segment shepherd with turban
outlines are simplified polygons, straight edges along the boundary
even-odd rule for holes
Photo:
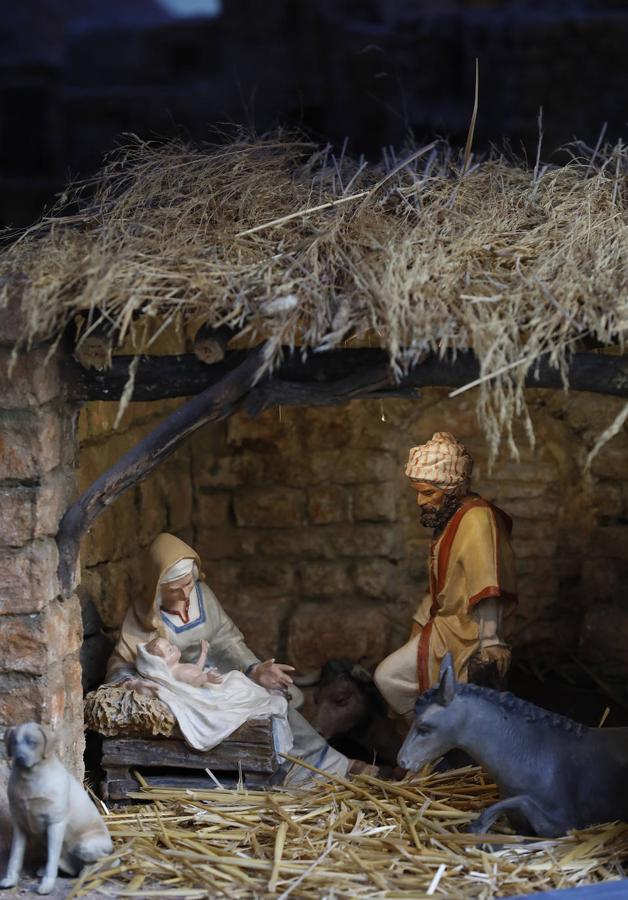
[[[163,533],[158,535],[150,547],[148,562],[152,576],[153,592],[145,596],[136,596],[129,607],[107,669],[107,683],[120,685],[146,693],[151,692],[150,685],[139,676],[136,664],[141,646],[157,637],[164,637],[181,651],[181,662],[194,662],[200,657],[202,640],[208,644],[207,666],[216,667],[222,674],[238,669],[262,687],[272,691],[299,690],[292,687],[291,666],[276,663],[274,658],[261,662],[246,645],[242,634],[224,610],[204,579],[200,559],[194,550],[174,535]],[[295,709],[289,706],[287,715],[293,741],[292,753],[315,767],[334,774],[345,775],[351,769],[352,760],[334,750]],[[307,768],[295,765],[282,767],[286,783],[294,785],[304,782],[311,776]]]
[[[415,613],[410,640],[381,663],[375,674],[375,682],[392,709],[411,722],[417,696],[438,682],[440,663],[448,651],[452,654],[456,675],[459,681],[481,680],[481,672],[492,672],[497,679],[504,679],[510,663],[510,650],[503,638],[503,620],[516,604],[516,581],[514,559],[510,539],[512,521],[506,513],[469,490],[473,461],[467,449],[451,434],[439,431],[426,443],[411,449],[405,472],[416,495],[421,526],[434,529],[428,560],[429,590]]]

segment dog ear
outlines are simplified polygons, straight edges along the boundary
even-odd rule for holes
[[[11,727],[6,729],[4,737],[6,750],[7,755],[8,759],[12,759],[15,751],[15,727]]]
[[[40,724],[39,727],[44,739],[44,744],[42,756],[43,759],[49,759],[54,753],[54,737],[51,731],[46,727]]]

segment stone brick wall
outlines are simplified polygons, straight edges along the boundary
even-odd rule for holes
[[[59,734],[60,755],[75,772],[82,773],[83,738],[80,651],[82,635],[79,597],[61,598],[56,573],[58,557],[54,539],[61,516],[73,497],[75,444],[73,412],[63,400],[56,357],[46,363],[46,348],[37,348],[20,356],[9,378],[10,347],[16,336],[17,317],[4,311],[0,331],[0,644],[0,733],[12,725],[32,719],[50,725]],[[0,780],[6,772],[4,762],[0,766]]]
[[[628,565],[628,468],[625,433],[612,440],[595,461],[591,476],[583,477],[580,464],[598,435],[612,420],[624,401],[590,395],[535,392],[531,401],[538,443],[534,451],[521,442],[521,461],[502,460],[489,474],[486,448],[475,418],[472,394],[449,401],[444,390],[431,389],[415,401],[357,401],[340,408],[272,410],[253,421],[243,414],[200,432],[144,483],[108,511],[94,528],[83,550],[83,598],[94,600],[108,629],[118,626],[131,592],[152,589],[145,581],[140,550],[164,527],[192,542],[202,557],[207,579],[258,655],[286,659],[306,671],[337,655],[380,657],[406,639],[411,614],[426,587],[426,557],[430,534],[419,526],[413,497],[403,473],[408,448],[439,430],[451,430],[466,443],[476,460],[475,488],[513,515],[521,601],[512,629],[512,640],[519,650],[575,652],[602,667],[622,667],[628,635],[628,605],[624,586]],[[79,479],[84,487],[166,411],[167,405],[132,404],[119,434],[109,435],[115,407],[91,403],[82,414]]]

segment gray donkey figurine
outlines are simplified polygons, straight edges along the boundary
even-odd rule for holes
[[[420,696],[415,707],[415,720],[398,756],[398,762],[404,768],[415,771],[454,748],[462,749],[487,770],[498,786],[502,799],[485,810],[471,825],[471,832],[485,834],[500,815],[506,814],[513,827],[520,833],[532,833],[544,837],[560,836],[570,829],[616,820],[628,821],[628,728],[590,728],[505,693],[457,682],[450,655],[441,663],[439,684]]]

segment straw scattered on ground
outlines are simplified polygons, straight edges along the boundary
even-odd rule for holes
[[[317,900],[321,898],[421,898],[445,896],[451,900],[486,900],[625,877],[624,861],[628,860],[628,824],[603,825],[551,841],[497,833],[482,843],[465,829],[482,808],[497,799],[496,790],[478,768],[470,767],[444,774],[417,776],[397,784],[362,775],[351,781],[334,777],[308,791],[193,790],[149,788],[133,796],[153,799],[152,805],[139,805],[111,813],[107,820],[116,845],[112,856],[86,869],[69,896],[79,897],[90,891],[118,897],[212,897]]]
[[[560,367],[583,338],[622,346],[628,326],[628,150],[624,145],[574,146],[570,164],[525,166],[497,154],[463,166],[462,155],[440,141],[370,164],[290,136],[276,135],[208,148],[135,142],[116,153],[96,180],[70,188],[59,205],[9,247],[0,261],[1,305],[17,290],[23,291],[27,322],[23,338],[56,337],[77,312],[88,313],[86,335],[100,314],[121,340],[132,333],[138,350],[148,350],[156,319],[165,328],[191,321],[230,325],[248,342],[268,341],[268,366],[279,361],[282,345],[320,351],[370,339],[388,349],[397,375],[429,352],[474,350],[482,364],[477,406],[494,454],[505,436],[513,453],[512,421],[521,415],[531,435],[523,394],[524,375],[544,352]]]

